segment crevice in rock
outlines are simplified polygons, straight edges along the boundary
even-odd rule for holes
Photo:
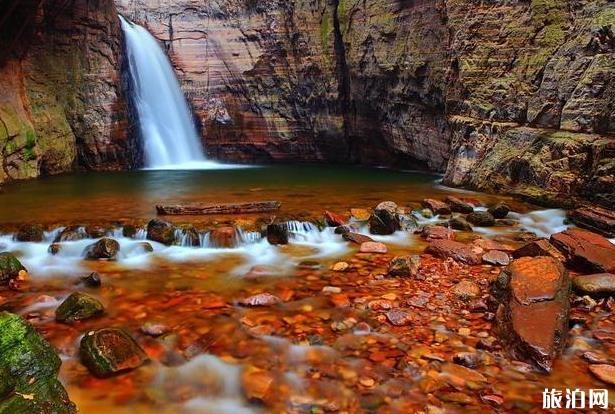
[[[344,140],[347,144],[348,152],[347,156],[349,161],[353,161],[355,157],[355,152],[350,135],[350,123],[351,95],[350,70],[347,63],[346,56],[346,49],[341,28],[339,13],[339,0],[333,0],[333,23],[334,45],[334,51],[336,62],[336,70],[338,85],[339,106],[343,119],[343,130]]]

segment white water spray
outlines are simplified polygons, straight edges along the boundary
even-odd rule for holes
[[[157,41],[145,28],[128,21],[120,16],[121,24],[125,37],[131,77],[134,89],[134,100],[140,121],[140,131],[144,141],[145,166],[149,169],[216,169],[229,167],[207,160],[187,102],[184,96],[169,60]]]

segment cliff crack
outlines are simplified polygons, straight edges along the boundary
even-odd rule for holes
[[[340,110],[343,118],[343,135],[348,147],[348,159],[352,160],[355,152],[350,137],[350,111],[351,95],[350,70],[347,63],[346,54],[346,49],[341,28],[339,13],[340,0],[333,0],[333,21],[334,43],[334,53],[336,61],[336,71],[338,83],[338,90]]]

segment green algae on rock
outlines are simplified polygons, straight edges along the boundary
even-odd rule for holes
[[[56,310],[55,317],[58,322],[71,323],[96,317],[102,315],[104,311],[102,303],[92,296],[79,292],[74,292],[64,300],[60,306]]]
[[[20,272],[27,270],[16,257],[12,253],[8,252],[2,252],[0,255],[0,284],[7,284],[9,281],[18,277]]]
[[[0,315],[0,378],[9,378],[10,382],[4,382],[3,389],[0,395],[0,414],[31,414],[36,413],[73,414],[77,412],[75,405],[71,402],[63,386],[57,379],[61,361],[52,346],[35,331],[36,330],[19,316],[3,311]]]
[[[122,329],[114,328],[104,328],[98,330],[87,332],[80,342],[80,355],[82,363],[88,368],[93,375],[100,378],[104,378],[137,368],[146,362],[149,359],[143,350],[127,332]]]

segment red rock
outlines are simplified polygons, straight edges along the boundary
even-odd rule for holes
[[[269,293],[262,293],[240,300],[239,305],[251,307],[264,306],[268,306],[280,303],[281,299]]]
[[[467,214],[473,212],[474,207],[473,205],[463,200],[453,196],[447,196],[445,200],[450,207],[451,211],[456,212]]]
[[[580,271],[615,273],[615,246],[601,235],[584,230],[573,228],[560,233],[552,235],[550,240],[553,245],[562,252],[568,264]]]
[[[408,325],[412,322],[412,318],[410,314],[406,312],[399,309],[395,309],[386,313],[386,318],[392,325],[397,326],[403,326]]]
[[[343,216],[329,211],[325,211],[324,213],[327,224],[331,227],[336,227],[344,225],[347,221],[347,219]]]
[[[595,206],[593,207],[588,207],[580,208],[571,212],[569,216],[574,223],[578,226],[600,234],[611,239],[615,237],[615,211]]]
[[[444,202],[433,199],[424,199],[421,203],[423,207],[430,209],[434,213],[440,215],[447,215],[451,214],[451,210],[449,206]]]
[[[458,242],[450,240],[435,240],[426,248],[425,252],[441,258],[445,258],[450,257],[458,261],[469,264],[481,264],[481,257],[482,249],[474,247]]]
[[[481,292],[480,287],[474,282],[467,280],[463,280],[453,287],[453,294],[459,299],[464,301],[476,298],[476,297],[480,296]]]
[[[366,253],[385,254],[389,251],[386,245],[382,243],[378,242],[365,242],[361,244],[360,249],[359,251],[362,253]]]
[[[253,367],[248,367],[242,372],[241,379],[242,388],[247,399],[253,401],[265,402],[269,400],[269,395],[272,389],[272,385],[274,382],[274,378],[272,374],[266,371]]]
[[[565,259],[562,253],[553,246],[548,240],[544,239],[540,239],[531,242],[514,251],[512,254],[514,258],[525,257],[532,257],[543,256],[552,257],[564,263]]]
[[[504,266],[508,265],[510,262],[510,258],[508,254],[504,252],[496,250],[492,250],[484,254],[482,258],[483,262],[488,264]]]
[[[611,365],[603,364],[599,364],[597,365],[590,365],[589,369],[592,374],[602,381],[606,383],[611,385],[615,385],[615,366]]]
[[[357,233],[349,232],[342,235],[343,239],[345,240],[359,245],[366,242],[370,242],[374,240],[370,237],[362,234]]]
[[[494,240],[488,239],[481,239],[483,238],[474,240],[472,244],[483,249],[483,250],[488,251],[495,250],[507,252],[511,252],[516,249],[512,246],[498,242]]]
[[[550,371],[554,360],[560,353],[565,343],[568,330],[570,281],[567,272],[560,262],[550,257],[524,257],[513,261],[500,275],[493,286],[493,294],[500,302],[497,312],[497,330],[508,351],[517,359],[530,361],[546,371]]]
[[[422,229],[421,236],[429,241],[434,240],[442,239],[443,240],[455,240],[455,232],[448,228],[441,226],[427,226]]]
[[[235,228],[230,226],[220,227],[215,229],[210,232],[210,242],[213,247],[224,248],[231,248],[236,246],[237,242],[237,237]]]

